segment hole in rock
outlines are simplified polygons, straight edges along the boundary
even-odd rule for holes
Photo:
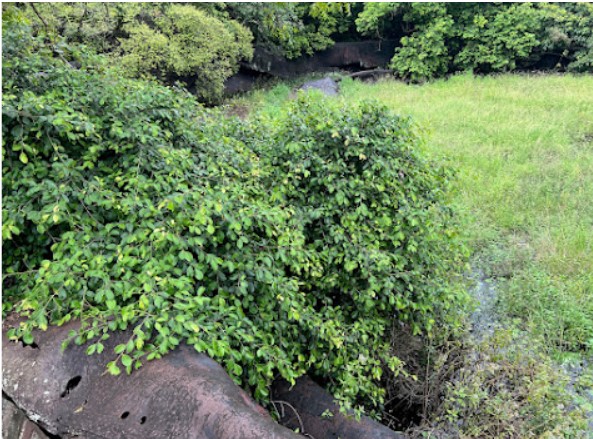
[[[144,424],[146,421],[146,416],[142,416],[141,421],[140,419],[140,424]]]
[[[72,378],[68,381],[68,382],[65,389],[60,396],[63,398],[64,397],[68,395],[73,389],[77,387],[81,380],[81,376],[76,376]]]
[[[129,412],[128,411],[124,411],[126,412],[123,412],[120,418],[122,419],[126,419],[129,415]]]
[[[20,340],[21,345],[26,348],[28,347],[34,349],[39,349],[39,348],[38,344],[34,342],[30,344],[25,344],[23,340]]]

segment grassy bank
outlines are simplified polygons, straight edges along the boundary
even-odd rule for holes
[[[593,77],[551,76],[523,76],[513,75],[481,78],[463,75],[421,86],[410,86],[392,81],[384,81],[371,85],[349,81],[343,85],[343,94],[353,101],[369,97],[381,100],[399,112],[412,115],[428,132],[426,147],[432,154],[443,154],[452,159],[459,170],[458,200],[474,218],[469,224],[468,235],[472,247],[486,259],[489,275],[508,279],[503,307],[508,314],[521,317],[534,334],[545,338],[550,347],[575,352],[593,344]]]
[[[567,395],[563,393],[571,378],[557,369],[555,360],[578,362],[592,355],[593,346],[593,76],[505,75],[488,77],[460,76],[417,86],[386,79],[372,84],[349,80],[342,81],[340,99],[352,100],[377,99],[401,114],[411,115],[425,131],[427,153],[448,160],[458,171],[456,202],[468,215],[466,238],[474,253],[474,265],[497,283],[499,313],[509,332],[491,341],[502,345],[484,354],[484,346],[477,348],[482,362],[498,372],[481,376],[469,367],[468,380],[450,389],[449,396],[460,401],[460,405],[451,404],[443,416],[452,420],[475,416],[476,425],[465,419],[462,437],[490,437],[494,430],[484,428],[483,410],[499,411],[489,418],[503,426],[500,437],[539,437],[550,433],[554,437],[583,437],[570,428],[576,424],[563,415]],[[290,96],[291,86],[279,84],[267,91],[257,91],[234,103],[272,114]],[[483,390],[486,381],[501,383],[505,390]],[[577,385],[591,388],[590,376],[578,375]],[[584,412],[592,410],[590,400],[580,399]],[[521,333],[519,342],[509,342],[517,333]]]
[[[506,283],[504,309],[508,315],[521,317],[534,334],[543,337],[548,345],[558,351],[579,351],[593,344],[593,189],[593,76],[507,75],[489,77],[459,76],[413,87],[390,79],[370,84],[345,79],[341,84],[342,98],[350,100],[378,99],[402,114],[411,115],[426,132],[426,148],[430,154],[446,157],[458,171],[457,201],[470,216],[467,229],[467,238],[489,276],[498,278]],[[267,91],[255,92],[239,103],[273,113],[290,95],[290,86],[280,84]]]

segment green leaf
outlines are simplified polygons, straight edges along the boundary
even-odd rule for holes
[[[22,339],[23,341],[26,345],[30,345],[33,344],[34,340],[34,339],[33,335],[29,332],[24,334]]]
[[[191,262],[193,259],[193,255],[189,252],[185,251],[183,251],[179,253],[179,258],[186,261]]]
[[[125,355],[122,355],[121,360],[122,364],[126,367],[130,366],[131,365],[133,361],[131,357],[127,355],[123,354]]]
[[[117,376],[118,375],[121,373],[121,370],[114,361],[107,363],[107,369],[110,374],[113,375]]]

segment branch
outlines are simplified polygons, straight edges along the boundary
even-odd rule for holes
[[[348,75],[349,77],[354,78],[365,78],[370,76],[383,75],[393,74],[394,72],[393,70],[387,69],[374,69],[372,70],[368,70],[356,72]]]
[[[33,2],[29,2],[29,4],[32,9],[37,16],[43,24],[47,33],[49,34],[49,27],[47,23],[40,13],[38,11]]]
[[[72,67],[70,64],[56,48],[51,39],[50,35],[51,35],[49,26],[43,17],[39,12],[35,6],[34,2],[28,2],[29,5],[42,23],[45,29],[47,35],[50,40],[51,49],[53,53],[57,55],[64,63],[70,67]]]

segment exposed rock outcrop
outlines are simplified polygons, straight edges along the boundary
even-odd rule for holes
[[[114,334],[105,343],[105,350],[101,355],[86,356],[86,347],[71,345],[62,353],[60,345],[74,325],[70,324],[38,333],[36,337],[36,348],[8,341],[3,333],[3,390],[28,417],[50,433],[64,438],[113,439],[120,438],[137,439],[160,438],[209,439],[259,439],[269,437],[289,439],[299,436],[275,422],[266,411],[250,399],[248,395],[233,382],[221,366],[207,356],[198,354],[192,347],[182,346],[160,360],[149,362],[130,375],[113,376],[105,373],[105,364],[112,359],[114,346],[127,341],[129,333],[123,332]]]
[[[242,67],[258,72],[265,73],[282,78],[289,78],[312,72],[332,71],[336,69],[349,69],[360,70],[371,69],[387,65],[393,56],[397,41],[373,41],[347,42],[338,42],[329,48],[310,55],[302,56],[293,60],[288,60],[280,56],[274,55],[261,49],[256,48],[253,59],[250,63],[244,63]]]
[[[298,378],[296,385],[291,388],[288,382],[282,381],[276,383],[273,388],[273,398],[280,415],[280,422],[292,429],[298,428],[316,439],[354,439],[358,438],[371,439],[406,439],[405,435],[394,431],[365,416],[357,421],[353,413],[346,415],[341,413],[338,406],[330,394],[308,377]]]
[[[148,362],[130,375],[113,376],[105,373],[105,364],[113,359],[114,346],[129,341],[130,331],[114,332],[105,344],[103,353],[87,356],[85,346],[71,345],[63,352],[60,344],[77,325],[71,323],[60,327],[51,327],[46,331],[37,333],[34,345],[29,346],[9,341],[3,329],[2,385],[3,389],[3,439],[52,439],[56,438],[117,439],[181,438],[186,439],[295,439],[299,437],[292,429],[296,429],[316,439],[333,438],[402,439],[401,435],[366,417],[359,421],[339,413],[338,407],[330,394],[307,377],[300,378],[292,389],[287,383],[278,383],[274,388],[275,403],[285,427],[274,421],[267,411],[257,404],[239,387],[235,384],[220,365],[205,355],[197,353],[192,347],[183,345],[156,361]],[[323,416],[328,410],[334,414],[330,419]],[[290,405],[295,411],[283,410]]]
[[[2,424],[3,428],[2,435],[2,439],[50,439],[35,423],[28,419],[27,415],[3,395],[2,398]]]
[[[290,61],[279,55],[273,54],[261,48],[256,47],[253,59],[248,63],[242,63],[239,72],[227,80],[225,84],[225,91],[226,95],[247,91],[257,83],[258,79],[274,77],[287,79],[314,72],[329,72],[339,70],[347,70],[356,71],[380,68],[386,66],[393,56],[398,41],[392,40],[379,41],[374,39],[369,41],[349,42],[338,42],[328,49],[317,52],[312,55],[305,55]]]
[[[307,82],[300,87],[299,90],[309,90],[314,89],[320,91],[326,95],[330,96],[334,96],[338,95],[339,89],[338,83],[331,78],[327,77],[319,80]]]

